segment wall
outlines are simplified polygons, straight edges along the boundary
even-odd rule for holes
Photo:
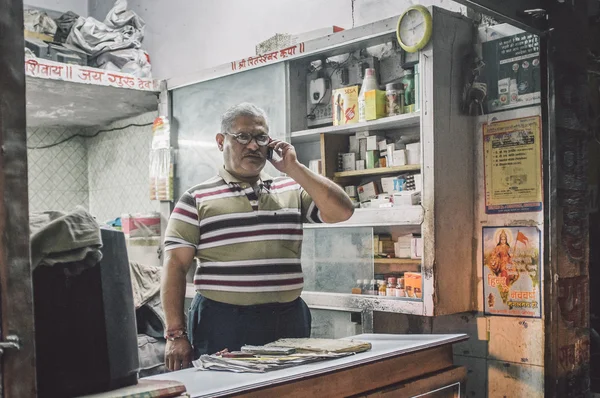
[[[222,0],[218,1],[206,0],[191,2],[184,0],[173,0],[168,2],[157,0],[129,0],[129,7],[140,15],[147,23],[144,46],[150,54],[154,76],[158,78],[187,75],[200,70],[254,54],[256,44],[278,33],[296,34],[335,25],[345,28],[350,28],[400,14],[411,4],[416,3],[427,5],[433,4],[456,11],[464,11],[464,7],[449,0],[306,0],[302,1],[284,0]],[[112,6],[111,2],[100,0],[89,0],[90,15],[102,20]]]
[[[89,204],[90,212],[101,222],[111,220],[125,213],[140,213],[158,211],[159,202],[149,200],[149,153],[152,137],[151,124],[157,115],[152,112],[140,116],[116,122],[105,129],[124,127],[130,124],[149,124],[142,127],[129,127],[123,130],[104,132],[93,138],[86,140],[89,186]]]
[[[88,15],[88,0],[28,0],[24,2],[26,6],[32,6],[60,12],[72,11],[82,16],[87,17]]]
[[[72,210],[77,206],[89,207],[87,165],[87,152],[82,138],[76,138],[54,147],[46,149],[28,149],[28,167],[29,207],[31,212],[54,210],[68,211]],[[52,144],[79,132],[80,130],[66,129],[28,128],[27,133],[27,147],[34,147]]]
[[[118,217],[123,213],[138,213],[158,211],[160,203],[149,200],[148,174],[149,166],[149,150],[152,138],[151,124],[157,114],[151,113],[113,123],[104,129],[118,128],[133,124],[148,125],[141,127],[129,127],[123,130],[104,132],[93,138],[85,139],[79,137],[49,149],[28,149],[29,207],[32,212],[52,210],[69,211],[78,206],[83,206],[101,222],[107,221]],[[49,145],[77,133],[89,135],[96,133],[99,129],[65,129],[29,128],[27,132],[27,147]]]

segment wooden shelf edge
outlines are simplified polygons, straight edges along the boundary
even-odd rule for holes
[[[375,264],[403,264],[420,265],[422,261],[421,259],[399,258],[375,258],[374,261]]]
[[[376,131],[417,126],[420,124],[420,112],[414,112],[414,113],[398,115],[365,122],[338,126],[328,126],[292,132],[290,136],[292,141],[299,142],[305,142],[319,139],[320,134],[332,134],[349,135],[357,132],[366,131]]]
[[[334,179],[337,179],[353,177],[360,177],[390,174],[401,172],[414,171],[421,171],[421,165],[407,165],[405,166],[382,167],[378,168],[361,170],[338,172],[334,173]]]

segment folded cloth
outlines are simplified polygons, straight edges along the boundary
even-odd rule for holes
[[[83,269],[96,265],[102,258],[101,248],[102,244],[99,225],[90,213],[82,208],[77,208],[74,212],[66,213],[57,211],[35,212],[30,214],[30,240],[32,268],[34,269],[41,264],[52,266],[59,264],[77,264],[76,269],[72,269],[70,273],[77,273]]]
[[[145,304],[157,294],[160,290],[161,272],[162,268],[149,265],[146,265],[130,261],[130,270],[133,292],[135,309],[137,309]]]

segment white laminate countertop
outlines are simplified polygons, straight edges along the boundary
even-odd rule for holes
[[[407,354],[422,350],[459,342],[466,340],[468,336],[464,334],[442,335],[405,335],[383,334],[364,334],[345,338],[368,342],[372,344],[372,349],[366,352],[338,359],[324,361],[263,373],[236,373],[224,371],[203,371],[192,368],[150,377],[146,379],[161,380],[173,380],[183,383],[191,397],[195,398],[216,397],[262,387],[276,383],[288,382],[303,377],[314,376],[401,355]]]

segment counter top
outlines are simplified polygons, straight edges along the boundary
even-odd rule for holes
[[[324,374],[375,362],[385,359],[396,357],[467,340],[468,336],[464,334],[444,335],[403,335],[381,334],[364,334],[345,338],[370,342],[373,348],[369,351],[338,359],[324,361],[260,374],[252,373],[237,373],[222,371],[202,371],[195,369],[187,369],[146,378],[152,380],[172,380],[180,382],[186,386],[188,394],[193,398],[216,397],[259,388],[269,385],[285,383],[302,378],[318,376]]]

